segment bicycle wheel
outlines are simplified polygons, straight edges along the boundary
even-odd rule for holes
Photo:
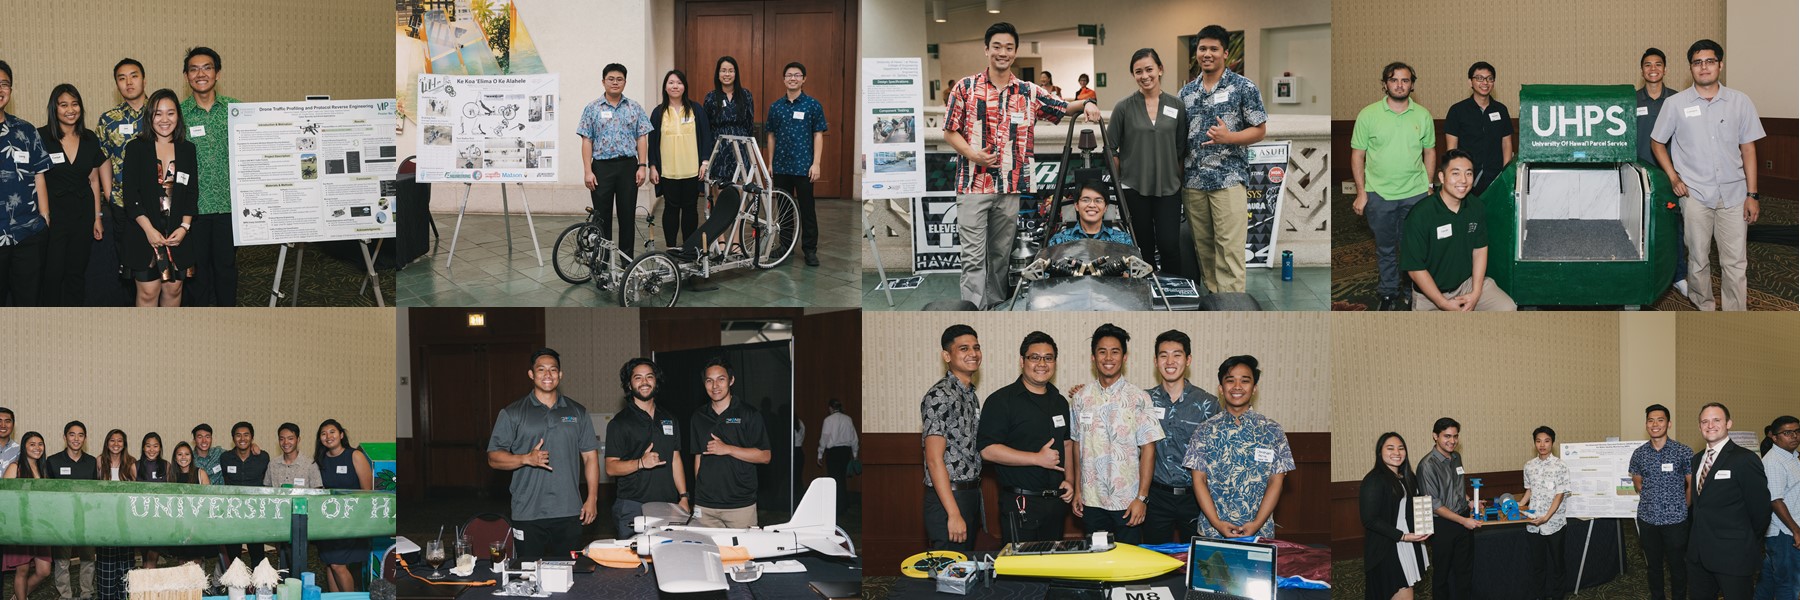
[[[595,264],[600,258],[600,248],[596,242],[599,238],[598,230],[589,221],[571,224],[560,233],[554,245],[552,265],[558,277],[570,284],[583,284],[592,279]]]
[[[754,244],[754,266],[759,269],[769,269],[780,265],[790,256],[800,237],[797,204],[786,192],[776,189],[765,192],[765,196],[755,199],[749,213],[753,216],[751,232]]]
[[[618,293],[619,302],[621,307],[650,306],[668,307],[675,304],[680,292],[682,273],[676,261],[665,252],[646,254],[632,262],[619,282]]]

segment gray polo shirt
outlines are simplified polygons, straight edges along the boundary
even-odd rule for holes
[[[1740,146],[1762,138],[1766,135],[1751,100],[1744,93],[1721,85],[1713,99],[1704,99],[1691,87],[1669,97],[1664,103],[1651,135],[1654,140],[1668,145],[1672,163],[1680,178],[1689,188],[1689,197],[1709,208],[1729,208],[1741,205],[1745,197],[1745,173]]]
[[[1465,481],[1460,453],[1452,452],[1447,458],[1434,448],[1419,461],[1417,468],[1417,476],[1421,493],[1428,495],[1432,498],[1432,508],[1446,507],[1458,515],[1467,515],[1470,507],[1464,494]]]
[[[513,471],[510,487],[512,520],[525,521],[576,516],[580,513],[582,502],[579,486],[582,469],[581,453],[598,451],[597,436],[585,407],[560,394],[554,407],[545,407],[531,392],[503,409],[496,419],[487,450],[526,454],[544,439],[544,449],[550,451],[550,470],[525,465]]]

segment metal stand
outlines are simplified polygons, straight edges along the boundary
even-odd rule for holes
[[[886,276],[877,245],[877,238],[873,228],[873,224],[869,221],[868,212],[864,207],[859,207],[860,214],[864,236],[868,243],[877,268],[880,285],[882,286],[889,308],[895,307],[895,303],[892,297],[891,288],[886,286],[888,280]],[[870,205],[875,201],[869,201]]]
[[[457,223],[453,235],[452,243],[446,261],[446,273],[453,273],[454,252],[459,236],[461,226],[473,185],[472,183],[465,183],[465,194],[459,207]],[[537,238],[528,200],[525,196],[522,183],[516,183],[521,191],[521,198],[528,223],[528,227],[539,267],[544,266],[541,248]],[[506,235],[509,261],[513,250],[512,237],[510,227],[510,216],[509,201],[505,184],[500,187],[502,193],[504,226],[506,230]]]
[[[372,252],[368,240],[358,240],[360,249],[363,256],[367,274],[359,288],[359,296],[365,288],[371,289],[378,307],[385,307],[384,300],[380,288],[379,278],[374,263],[374,257],[378,256],[383,239],[377,239]]]
[[[1588,530],[1584,539],[1582,554],[1578,567],[1577,577],[1574,581],[1572,596],[1578,598],[1590,548],[1593,530],[1600,518],[1588,519]],[[1624,552],[1622,536],[1622,528],[1617,528],[1616,532],[1619,549],[1619,563],[1620,575],[1623,575],[1625,568],[1623,556]],[[1633,518],[1634,528],[1637,522]]]
[[[287,255],[289,248],[297,248],[292,297],[289,306],[298,306],[298,293],[303,263],[304,247],[294,242],[283,243],[279,249],[277,263],[271,287],[268,307],[272,308],[277,306],[280,299],[288,296],[280,292],[280,287]]]

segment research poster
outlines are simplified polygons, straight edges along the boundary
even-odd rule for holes
[[[923,120],[923,69],[921,59],[915,58],[864,58],[860,99],[862,115],[861,135],[866,159],[861,191],[864,200],[920,197],[926,189],[924,142],[919,130]]]
[[[418,119],[418,181],[427,182],[495,183],[555,182],[560,163],[557,145],[558,116],[561,109],[557,74],[462,76],[420,74],[417,103]]]
[[[248,103],[231,104],[229,119],[233,232],[238,246],[302,242],[387,238],[395,236],[396,177],[398,160],[394,126],[396,102],[392,99]]]
[[[1567,443],[1561,445],[1562,459],[1569,470],[1571,483],[1570,494],[1565,501],[1567,508],[1566,516],[1574,518],[1636,518],[1639,496],[1635,490],[1629,471],[1629,461],[1633,452],[1646,441]]]

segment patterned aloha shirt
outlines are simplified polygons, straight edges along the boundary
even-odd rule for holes
[[[212,110],[202,110],[191,95],[180,104],[182,117],[189,130],[181,134],[195,145],[199,180],[198,215],[227,213],[231,212],[231,178],[229,168],[229,106],[241,102],[229,96],[216,95]],[[203,132],[202,136],[193,135]]]
[[[581,114],[576,133],[592,142],[592,160],[603,160],[637,156],[637,139],[648,134],[653,128],[647,115],[640,104],[622,95],[619,104],[610,104],[603,95],[587,105]]]
[[[1234,418],[1228,411],[1221,411],[1196,428],[1182,466],[1204,475],[1218,516],[1221,520],[1232,523],[1246,523],[1255,519],[1272,475],[1293,471],[1296,465],[1285,433],[1279,423],[1249,408],[1242,417]],[[1202,535],[1218,538],[1219,532],[1203,517],[1199,523]],[[1258,536],[1273,538],[1275,525],[1271,517],[1259,531]]]
[[[985,70],[957,82],[947,93],[945,131],[959,133],[973,147],[1000,156],[1000,166],[996,171],[958,155],[956,191],[960,194],[1023,194],[1029,182],[1035,124],[1039,119],[1058,124],[1066,113],[1067,103],[1036,84],[1016,77],[1004,87],[993,86]]]
[[[16,245],[37,235],[47,229],[47,222],[39,212],[36,176],[48,171],[53,165],[36,128],[16,115],[0,113],[4,118],[0,123],[0,202],[4,202],[4,230],[0,232],[0,247]]]
[[[1189,382],[1183,381],[1184,388],[1179,401],[1172,400],[1167,392],[1159,385],[1145,390],[1149,395],[1165,435],[1156,448],[1156,464],[1153,476],[1155,482],[1174,487],[1190,487],[1192,483],[1192,472],[1182,466],[1194,433],[1200,424],[1219,412],[1220,407],[1216,397]]]
[[[1202,83],[1203,75],[1182,86],[1177,94],[1186,108],[1190,121],[1188,145],[1190,149],[1184,163],[1185,187],[1198,190],[1216,190],[1244,184],[1248,177],[1249,148],[1228,144],[1201,145],[1211,139],[1206,132],[1222,118],[1226,126],[1234,132],[1264,124],[1268,117],[1255,82],[1226,69],[1216,87],[1207,90]]]
[[[112,183],[110,200],[114,207],[123,208],[124,171],[122,167],[125,145],[141,131],[144,126],[145,110],[131,107],[129,103],[123,103],[101,114],[95,132],[101,148],[111,165]]]
[[[1524,485],[1531,494],[1531,509],[1539,513],[1548,509],[1555,496],[1569,494],[1571,483],[1568,467],[1557,457],[1552,455],[1546,458],[1533,458],[1524,465]],[[1543,535],[1551,535],[1561,530],[1566,523],[1567,497],[1558,505],[1557,510],[1542,526],[1528,525],[1526,531]]]
[[[1640,498],[1638,504],[1638,518],[1651,525],[1661,526],[1682,523],[1688,519],[1687,490],[1687,478],[1691,473],[1691,459],[1695,453],[1691,448],[1673,439],[1666,439],[1661,451],[1656,450],[1649,441],[1635,449],[1629,460],[1628,472],[1641,478]]]
[[[1072,417],[1071,440],[1081,444],[1080,477],[1080,493],[1084,504],[1112,511],[1126,510],[1139,494],[1140,446],[1163,439],[1163,432],[1155,417],[1149,395],[1142,390],[1131,385],[1121,377],[1112,386],[1103,388],[1097,383],[1086,385],[1070,399]]]
[[[812,165],[814,149],[814,132],[826,132],[828,124],[821,103],[802,92],[795,101],[790,102],[784,93],[770,107],[764,129],[775,138],[771,168],[773,174],[807,176]]]
[[[980,478],[981,460],[975,446],[980,411],[979,402],[973,387],[965,385],[950,372],[927,391],[921,403],[922,428],[921,443],[923,447],[925,438],[936,435],[945,438],[944,459],[948,476],[953,481],[970,481]],[[925,485],[932,485],[929,467],[925,467]]]
[[[1131,236],[1120,228],[1108,226],[1103,226],[1098,234],[1089,235],[1078,226],[1068,226],[1057,231],[1047,243],[1052,246],[1072,241],[1084,239],[1090,239],[1129,245],[1133,243]]]

